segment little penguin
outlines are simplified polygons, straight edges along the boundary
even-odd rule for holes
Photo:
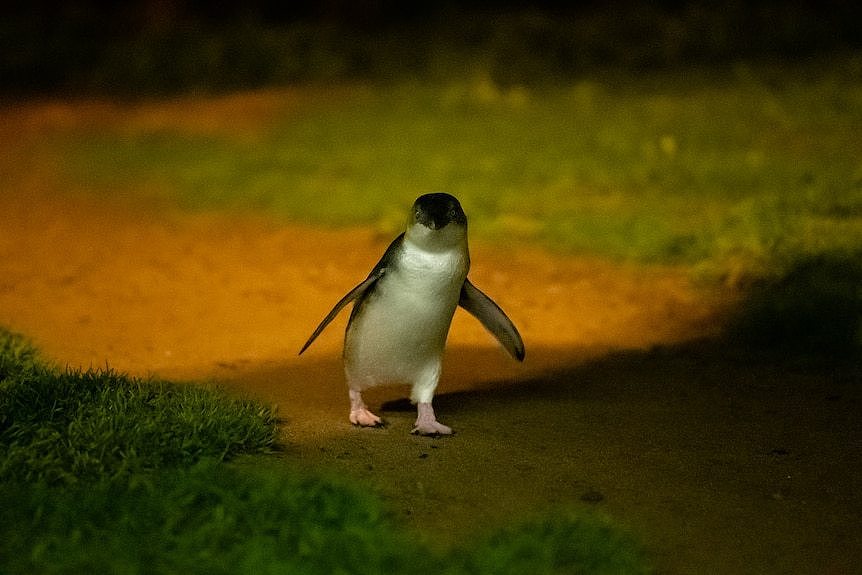
[[[421,195],[413,204],[408,228],[392,242],[366,279],[346,294],[320,323],[298,353],[303,353],[341,310],[353,301],[353,307],[345,333],[343,359],[350,400],[350,423],[360,426],[379,426],[383,422],[365,406],[361,395],[363,390],[382,384],[412,384],[411,400],[417,405],[418,415],[412,433],[424,435],[449,435],[453,429],[436,421],[432,401],[441,373],[443,351],[454,313],[459,305],[478,319],[515,359],[524,361],[525,347],[517,328],[496,303],[471,283],[467,277],[470,265],[467,237],[467,218],[458,200],[445,192]]]

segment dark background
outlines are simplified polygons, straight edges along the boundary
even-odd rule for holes
[[[129,96],[187,91],[219,91],[264,85],[361,79],[378,81],[406,77],[434,80],[485,73],[500,84],[529,84],[567,80],[597,69],[644,70],[714,64],[743,59],[799,59],[857,49],[862,45],[859,4],[848,0],[779,2],[772,0],[721,2],[699,1],[629,2],[535,2],[501,1],[454,2],[371,0],[209,2],[201,0],[135,0],[120,3],[100,0],[46,1],[13,0],[0,6],[0,90],[10,95],[53,92],[106,93]]]

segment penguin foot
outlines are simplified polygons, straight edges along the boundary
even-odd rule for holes
[[[363,427],[379,427],[383,425],[381,418],[371,412],[367,408],[363,407],[358,409],[352,409],[349,416],[349,419],[352,424]]]
[[[417,435],[431,436],[436,435],[452,435],[453,431],[451,428],[436,421],[428,423],[417,423],[411,432],[412,434]]]
[[[349,418],[350,422],[354,425],[365,427],[376,427],[384,425],[381,418],[369,411],[362,399],[360,391],[351,388],[349,391],[351,406]]]
[[[437,421],[432,407],[430,403],[418,403],[418,416],[414,428],[410,433],[421,435],[451,435],[454,431],[449,427],[442,424]]]

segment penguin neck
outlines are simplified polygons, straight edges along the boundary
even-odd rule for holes
[[[424,270],[423,273],[433,270],[447,276],[453,277],[466,276],[470,266],[470,260],[466,232],[463,228],[449,231],[445,228],[437,231],[421,230],[417,233],[411,233],[413,227],[405,233],[403,242],[402,263],[407,269]]]
[[[467,234],[466,226],[461,226],[453,224],[448,225],[438,230],[433,230],[419,223],[409,226],[405,233],[404,242],[407,247],[430,253],[449,254],[460,254],[468,259]]]

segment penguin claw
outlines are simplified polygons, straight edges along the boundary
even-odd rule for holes
[[[382,419],[368,410],[369,409],[363,407],[355,410],[351,410],[349,419],[352,424],[363,427],[382,427],[383,423]]]

